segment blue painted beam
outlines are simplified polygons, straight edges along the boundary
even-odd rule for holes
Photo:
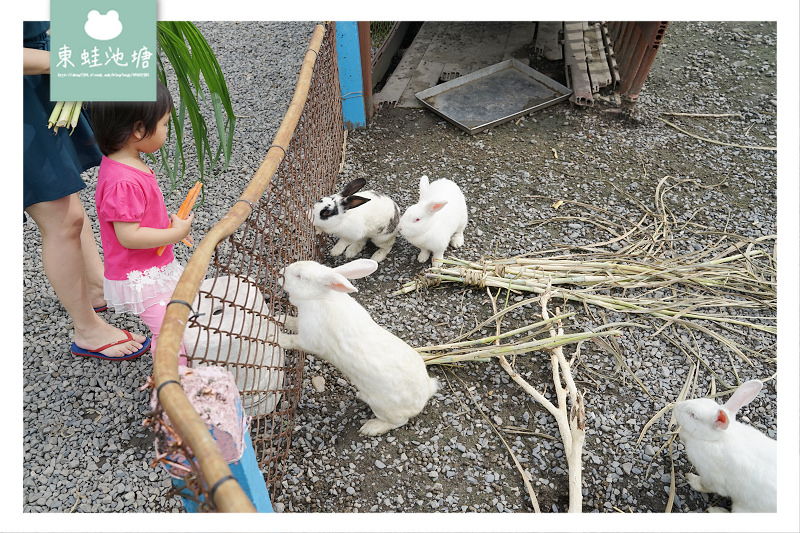
[[[274,512],[265,483],[263,474],[260,470],[255,455],[249,431],[245,431],[245,448],[241,460],[229,463],[232,473],[254,506],[258,513],[270,513]],[[181,496],[185,511],[189,513],[196,513],[199,506],[198,502],[183,496],[190,494],[182,478],[172,478],[173,487],[177,495]],[[188,492],[182,493],[183,489]]]
[[[366,119],[359,39],[357,21],[336,21],[337,56],[344,122],[347,129],[353,129],[366,126]]]
[[[185,367],[181,367],[181,385],[191,399],[196,396],[188,390],[196,391],[201,388],[205,392],[208,386],[213,393],[203,398],[203,417],[211,436],[215,441],[228,465],[235,480],[243,490],[257,512],[270,514],[273,510],[263,474],[258,465],[249,431],[248,421],[243,412],[240,396],[233,374],[223,368],[211,366],[194,368],[191,372]],[[182,498],[186,512],[192,513],[197,512],[199,504],[188,489],[182,476],[192,470],[188,460],[179,452],[167,457],[170,461],[161,464],[170,475],[175,493]],[[171,438],[167,442],[158,444],[165,450],[169,450]],[[208,487],[213,498],[214,487]],[[223,482],[233,482],[228,478],[222,478]]]

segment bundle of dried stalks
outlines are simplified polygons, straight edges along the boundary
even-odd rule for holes
[[[553,285],[553,298],[580,303],[587,307],[592,306],[628,314],[633,321],[637,315],[661,320],[656,335],[673,324],[698,330],[716,339],[750,364],[747,353],[751,348],[738,344],[702,323],[706,321],[725,327],[738,326],[776,334],[776,326],[730,314],[728,310],[739,309],[767,310],[772,315],[759,317],[760,321],[774,321],[777,299],[775,282],[755,274],[754,266],[760,265],[759,260],[770,258],[764,250],[749,246],[746,250],[699,263],[668,263],[631,258],[620,255],[599,260],[596,254],[579,260],[576,255],[538,258],[522,256],[508,259],[469,261],[445,258],[443,265],[429,268],[418,278],[404,285],[395,295],[445,283],[460,283],[481,288],[486,287],[504,288],[516,292],[544,293],[548,283]]]
[[[536,336],[549,331],[553,324],[574,315],[576,313],[566,313],[518,328],[502,332],[498,329],[495,335],[485,336],[475,339],[416,348],[428,365],[437,364],[447,364],[470,361],[486,361],[493,357],[513,356],[539,350],[550,350],[568,344],[572,344],[599,337],[614,335],[620,335],[621,331],[616,329],[600,331],[572,333],[565,334],[562,330],[559,334],[541,338]],[[491,322],[501,322],[503,315],[520,306],[514,305],[497,312],[491,317],[465,334],[461,335],[458,339],[468,337]]]

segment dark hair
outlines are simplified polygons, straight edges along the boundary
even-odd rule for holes
[[[155,130],[159,121],[174,106],[170,91],[157,79],[156,101],[107,102],[99,101],[91,103],[91,119],[95,138],[99,149],[104,155],[108,155],[121,149],[126,143],[133,132],[141,123],[145,130],[145,137],[150,136]]]

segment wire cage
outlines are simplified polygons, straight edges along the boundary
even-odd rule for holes
[[[237,483],[220,483],[231,474],[205,428],[180,387],[168,385],[181,382],[176,368],[181,340],[185,344],[190,368],[207,365],[222,366],[234,374],[245,413],[251,417],[250,434],[257,460],[270,493],[274,495],[284,474],[302,383],[305,353],[280,349],[276,336],[291,308],[281,297],[281,268],[296,260],[319,259],[322,241],[315,233],[310,214],[314,202],[333,190],[343,154],[344,130],[336,56],[335,25],[331,23],[317,26],[304,60],[294,97],[266,157],[238,200],[197,246],[186,267],[167,310],[155,356],[153,383],[160,403],[184,445],[184,456],[195,461],[204,480],[203,486],[216,488],[212,508],[225,511],[251,510],[246,496]]]

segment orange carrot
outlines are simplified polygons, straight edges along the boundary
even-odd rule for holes
[[[191,211],[196,201],[202,186],[202,182],[197,181],[193,187],[192,187],[178,210],[177,215],[182,219],[186,219]],[[157,251],[157,255],[162,255],[166,247],[167,246],[160,246]],[[188,246],[191,247],[191,243],[186,239],[181,240]],[[171,224],[167,227],[171,227]]]

